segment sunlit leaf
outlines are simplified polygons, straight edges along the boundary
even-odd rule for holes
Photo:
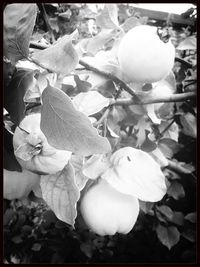
[[[73,98],[73,101],[72,101],[77,110],[84,113],[84,114],[88,116],[93,114],[97,113],[103,109],[103,108],[108,106],[110,102],[110,100],[99,93],[95,91],[91,91],[84,93],[80,93]]]
[[[58,149],[64,149],[76,153],[80,155],[86,156],[94,154],[99,154],[109,152],[111,148],[109,143],[107,139],[98,135],[97,131],[92,125],[87,117],[87,116],[75,109],[71,100],[65,93],[58,89],[49,86],[43,91],[42,98],[42,102],[43,102],[41,114],[41,129],[44,133],[48,140],[49,144]]]
[[[188,112],[189,113],[187,113],[180,117],[180,121],[182,126],[183,126],[183,129],[182,130],[184,134],[192,137],[195,138],[197,137],[197,124],[196,117],[192,114]]]
[[[47,175],[41,176],[41,180],[40,182],[42,193],[43,198],[55,214],[59,220],[61,220],[73,226],[74,226],[76,215],[77,217],[76,205],[80,195],[79,191],[75,183],[74,175],[75,175],[73,167],[69,164],[61,171],[56,174],[52,175]]]
[[[190,36],[188,37],[184,40],[181,42],[180,43],[176,48],[178,50],[196,50],[197,48],[197,40],[195,36]]]

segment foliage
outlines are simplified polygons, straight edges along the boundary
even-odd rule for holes
[[[4,167],[7,172],[21,171],[13,145],[13,134],[20,126],[26,116],[35,113],[41,113],[40,129],[51,146],[59,150],[67,150],[73,153],[69,161],[63,169],[55,174],[41,175],[38,183],[29,189],[30,194],[26,197],[13,201],[4,200],[4,263],[84,263],[179,262],[194,262],[196,245],[195,241],[196,212],[196,157],[195,152],[197,130],[196,129],[196,30],[192,28],[174,28],[173,24],[161,25],[164,33],[167,28],[176,49],[176,59],[172,70],[165,79],[151,84],[130,82],[120,68],[117,56],[118,46],[125,33],[134,27],[145,24],[153,25],[151,20],[134,13],[130,5],[100,4],[10,4],[5,7],[4,13]],[[99,177],[106,180],[117,190],[124,194],[131,194],[139,199],[140,210],[136,224],[127,235],[120,234],[101,236],[89,231],[80,213],[79,206],[83,196]],[[41,142],[32,140],[25,152],[31,159],[38,156],[42,149]],[[29,141],[32,132],[25,132]],[[132,173],[136,176],[132,180]]]

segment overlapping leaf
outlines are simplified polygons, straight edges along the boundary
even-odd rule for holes
[[[44,133],[47,138],[49,144],[58,149],[71,151],[80,155],[86,156],[94,154],[99,154],[109,152],[111,148],[109,143],[107,139],[98,135],[97,131],[92,125],[89,120],[87,116],[75,109],[71,100],[65,93],[58,89],[54,88],[49,85],[43,92],[42,97],[42,101],[43,103],[41,113],[41,129]]]
[[[38,52],[36,52],[32,55],[32,59],[37,62],[41,64],[46,68],[49,69],[54,72],[59,73],[66,75],[75,69],[78,63],[79,59],[78,55],[72,44],[72,40],[73,36],[69,35],[65,35],[60,39],[53,45],[46,49]]]
[[[3,16],[4,20],[4,55],[14,63],[18,60],[28,56],[29,52],[29,45],[30,39],[34,26],[37,13],[37,8],[36,4],[16,3],[18,4],[10,4],[5,7]]]
[[[52,175],[47,175],[41,176],[40,184],[42,192],[43,199],[45,200],[48,205],[53,211],[57,217],[59,219],[73,226],[74,226],[76,215],[77,217],[76,205],[80,195],[79,191],[75,183],[74,175],[75,176],[73,167],[69,164],[61,171],[56,174]]]
[[[118,9],[116,4],[106,4],[100,15],[97,16],[96,21],[97,26],[102,27],[100,28],[111,29],[116,28],[118,25]]]

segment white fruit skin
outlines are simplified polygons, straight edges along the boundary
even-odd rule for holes
[[[175,53],[175,48],[170,40],[166,43],[162,42],[156,32],[156,27],[145,25],[141,25],[135,27],[128,32],[123,38],[120,43],[118,51],[118,56],[119,64],[121,68],[125,75],[129,78],[131,82],[135,82],[150,83],[158,81],[166,77],[169,73],[173,67],[174,63]]]
[[[90,187],[83,197],[81,201],[80,207],[81,213],[85,222],[92,231],[102,236],[107,235],[113,235],[118,232],[119,233],[126,234],[130,232],[136,222],[139,212],[139,202],[135,197],[128,195],[123,194],[119,192],[112,187],[104,180],[100,179],[99,183]]]
[[[39,183],[40,177],[40,176],[34,173],[24,170],[21,172],[13,171],[9,171],[5,169],[3,171],[3,198],[8,200],[19,199],[27,196],[35,185]]]
[[[54,174],[63,169],[68,162],[70,158],[72,153],[69,151],[63,150],[59,150],[52,147],[48,144],[45,136],[41,130],[40,127],[41,114],[39,113],[34,113],[24,118],[20,124],[20,127],[30,133],[36,133],[44,142],[45,140],[46,148],[48,145],[48,150],[52,149],[55,153],[52,155],[50,154],[49,156],[45,154],[45,149],[41,154],[34,156],[31,160],[32,164],[26,164],[31,162],[29,161],[25,161],[21,159],[16,156],[16,158],[20,165],[24,168],[36,173],[41,174]],[[22,135],[27,136],[26,133],[23,132],[17,127],[14,134],[13,138],[13,142],[14,150],[16,150],[19,145],[19,141],[17,140],[17,136],[18,134]],[[29,125],[31,126],[26,126],[28,121],[30,121],[33,123]]]

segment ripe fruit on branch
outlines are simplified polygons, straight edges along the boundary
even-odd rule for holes
[[[157,33],[157,28],[153,26],[144,25],[140,25],[135,27],[126,33],[126,34],[122,39],[119,46],[118,53],[118,58],[120,66],[122,71],[127,77],[131,82],[146,83],[150,83],[158,81],[164,78],[168,75],[172,68],[174,63],[175,53],[175,49],[173,45],[169,39],[166,43],[162,41]]]
[[[39,181],[40,177],[39,175],[32,172],[26,171],[28,170],[23,169],[22,172],[13,171],[9,171],[5,169],[3,171],[3,198],[10,200],[23,198],[24,197],[28,195],[32,189]]]
[[[16,129],[14,133],[13,140],[13,144],[16,158],[19,163],[23,168],[39,174],[53,174],[58,172],[62,170],[67,163],[70,158],[72,153],[70,151],[60,150],[56,149],[49,145],[45,136],[41,130],[40,127],[41,114],[35,113],[25,117],[20,124]]]
[[[119,233],[126,234],[131,231],[137,219],[139,212],[139,203],[136,197],[120,193],[116,190],[104,180],[100,178],[97,183],[91,186],[85,193],[81,201],[80,208],[82,216],[89,228],[98,234],[102,236],[107,235],[113,235],[118,232]]]

